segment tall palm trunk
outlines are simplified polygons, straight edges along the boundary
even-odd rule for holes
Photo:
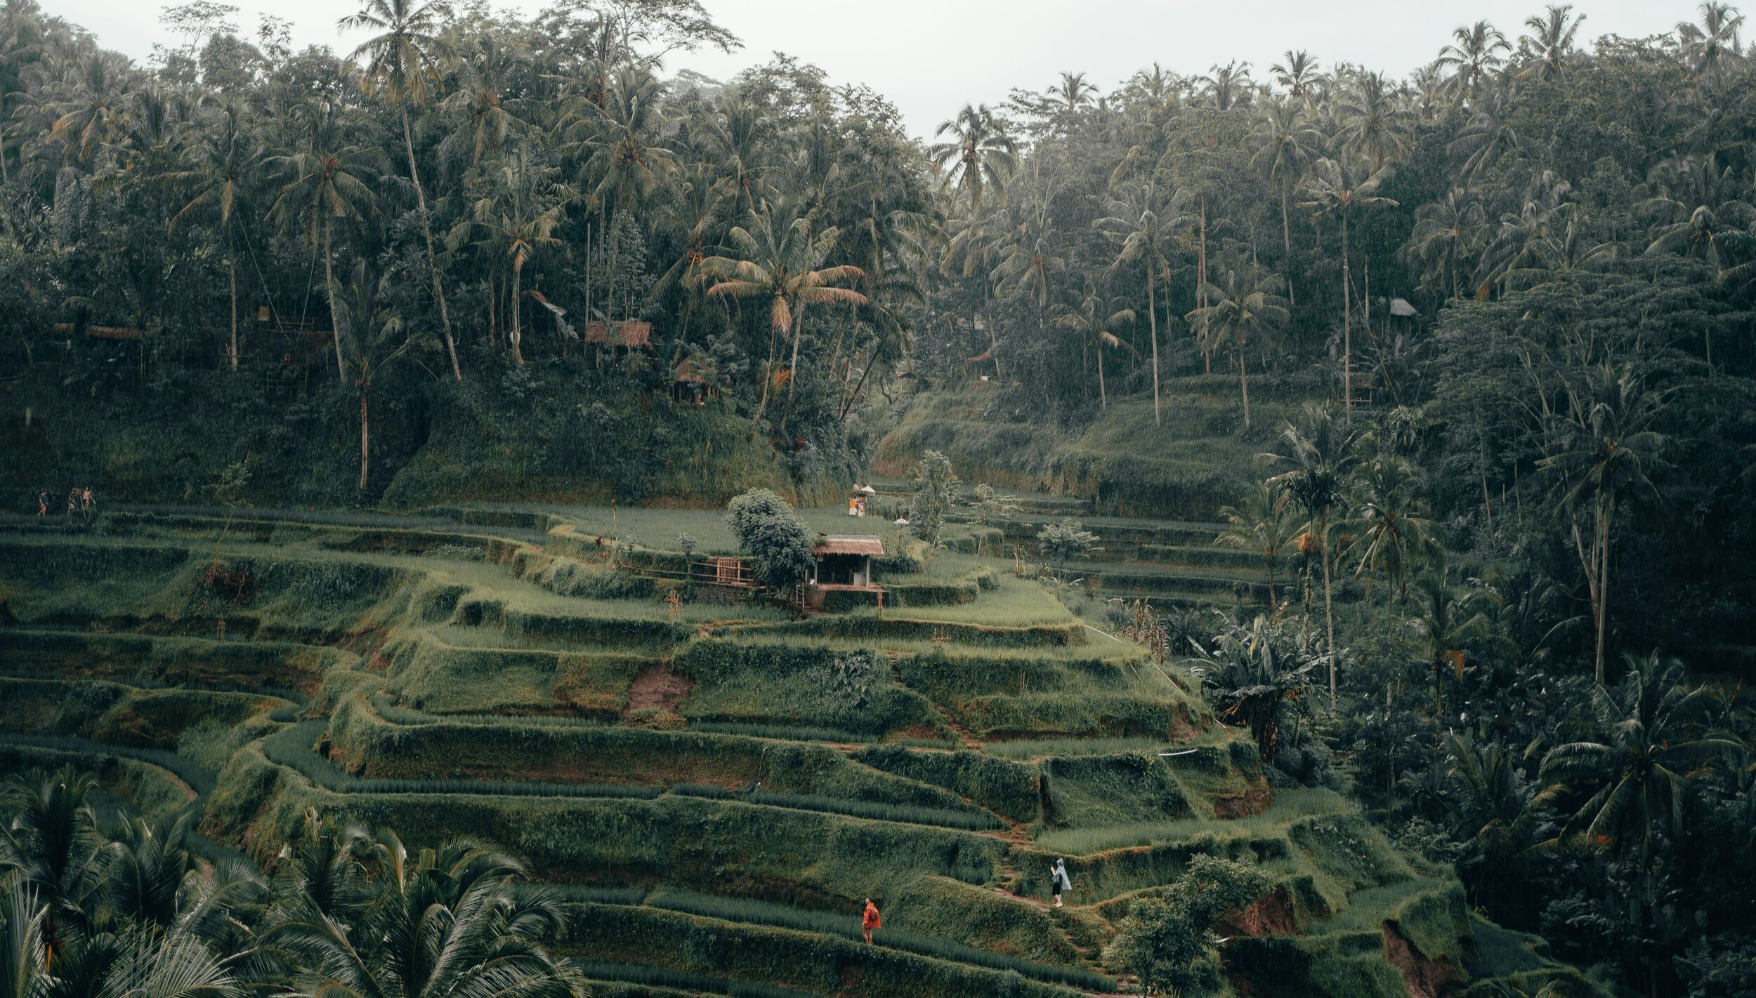
[[[1155,426],[1162,426],[1160,402],[1160,371],[1156,316],[1156,303],[1154,273],[1157,261],[1149,254],[1147,271],[1149,300],[1149,320],[1153,376],[1153,393]],[[1101,341],[1099,347],[1100,375],[1101,381]]]
[[[228,258],[228,265],[230,292],[231,324],[230,359],[230,368],[235,373],[239,368],[238,313],[236,272],[235,257]]]
[[[1107,410],[1107,392],[1105,382],[1105,377],[1102,346],[1104,342],[1100,339],[1096,348],[1098,377],[1100,388],[1100,410]],[[1156,334],[1155,337],[1154,335],[1156,353]]]
[[[1197,303],[1198,308],[1205,309],[1207,304],[1207,282],[1206,197],[1204,193],[1201,200],[1199,231]],[[1208,319],[1203,311],[1203,325],[1200,340],[1204,361],[1205,373],[1211,374],[1211,354],[1207,346]]]
[[[407,102],[401,102],[401,120],[411,181],[415,189],[433,290],[440,315],[442,333],[456,380],[462,382],[462,377],[437,260],[427,203],[419,176],[416,160],[412,144],[412,134]]]
[[[1290,275],[1292,269],[1291,256],[1289,197],[1289,185],[1283,182],[1281,193],[1281,203],[1283,219],[1283,247],[1285,255],[1285,262],[1282,268]],[[1287,282],[1288,300],[1289,306],[1296,306],[1296,297],[1292,280],[1289,275]]]
[[[1344,211],[1341,217],[1342,240],[1343,246],[1342,266],[1344,310],[1343,314],[1344,354],[1344,405],[1351,406],[1352,402],[1351,353],[1351,276],[1349,266],[1349,237],[1348,214]]]
[[[509,304],[510,318],[509,338],[516,366],[523,366],[525,362],[521,349],[521,320],[519,302],[521,273],[523,261],[514,261],[511,288],[511,300]]]
[[[798,359],[800,343],[802,336],[802,317],[804,309],[804,303],[801,299],[792,315],[792,330],[793,336],[789,369],[787,403],[789,410],[793,400],[795,387],[798,376]]]
[[[1327,515],[1319,519],[1320,543],[1320,553],[1323,574],[1325,611],[1328,647],[1328,673],[1332,712],[1337,710],[1336,648],[1332,601],[1332,595],[1329,540],[1327,534]]]
[[[345,384],[347,380],[341,333],[342,331],[336,307],[336,289],[333,275],[332,260],[332,223],[326,215],[323,226],[323,248],[325,279],[325,287],[332,323],[332,333],[340,382]]]
[[[1237,334],[1236,341],[1240,373],[1244,428],[1248,430],[1251,424],[1245,351],[1246,341],[1244,333],[1240,330]]]
[[[367,490],[369,469],[369,433],[368,402],[369,384],[363,376],[358,383],[360,407],[361,449],[360,457],[361,461],[358,490],[363,493]]]

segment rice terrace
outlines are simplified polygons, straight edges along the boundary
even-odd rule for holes
[[[1551,5],[1502,31],[1458,3],[1405,76],[1303,51],[1027,80],[1001,65],[990,96],[935,112],[771,47],[734,5],[698,0],[525,3],[347,0],[312,43],[285,11],[206,2],[166,6],[151,54],[114,51],[122,24],[43,0],[5,0],[0,15],[0,997],[227,998],[1210,996],[1217,998],[1708,998],[1756,996],[1756,643],[1755,57],[1729,4],[1679,5],[1654,35],[1613,32],[1624,12]],[[1139,35],[1104,3],[1092,18]]]

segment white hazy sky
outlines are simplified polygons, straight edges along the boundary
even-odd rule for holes
[[[1296,0],[1256,0],[1233,4],[1187,0],[895,0],[880,4],[824,3],[820,0],[703,0],[715,18],[744,41],[745,48],[726,57],[717,53],[674,54],[666,69],[690,68],[723,79],[779,50],[822,67],[836,83],[866,83],[898,104],[912,133],[925,136],[964,103],[1001,101],[1012,86],[1044,89],[1063,71],[1084,72],[1105,90],[1155,61],[1176,72],[1195,75],[1231,59],[1250,61],[1261,77],[1286,49],[1307,49],[1325,65],[1348,61],[1400,76],[1429,61],[1460,24],[1486,18],[1515,41],[1524,19],[1541,10],[1542,0],[1402,0],[1351,6]],[[44,10],[93,31],[102,45],[145,61],[156,43],[173,42],[157,21],[164,4],[153,0],[39,0]],[[235,19],[248,37],[264,12],[293,21],[296,47],[322,43],[345,53],[360,39],[337,33],[335,21],[359,8],[354,0],[225,0],[241,8]],[[1587,15],[1582,41],[1608,34],[1638,37],[1664,32],[1695,16],[1697,0],[1579,0],[1574,7]],[[515,0],[497,5],[529,14],[546,5],[546,0]]]

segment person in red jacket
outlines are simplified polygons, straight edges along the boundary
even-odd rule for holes
[[[866,944],[870,945],[873,940],[873,931],[881,927],[881,921],[879,911],[877,907],[870,898],[866,898],[862,919],[863,938]]]

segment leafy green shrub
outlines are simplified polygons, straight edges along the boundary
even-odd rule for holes
[[[1138,752],[1110,756],[1050,759],[1044,763],[1045,785],[1045,822],[1058,825],[1106,825],[1154,819],[1171,819],[1188,814],[1192,808],[1180,785],[1173,779],[1162,760]]]
[[[853,757],[862,763],[915,780],[944,787],[984,807],[1020,822],[1036,821],[1041,817],[1039,775],[1036,767],[987,757],[975,752],[919,752],[893,746],[880,746],[856,751]]]
[[[727,508],[726,520],[740,546],[751,558],[751,575],[759,585],[776,590],[789,589],[807,574],[814,565],[813,537],[787,502],[769,489],[754,489],[733,499]]]
[[[918,464],[915,480],[915,490],[909,508],[910,528],[931,547],[939,545],[946,514],[955,505],[958,479],[953,473],[950,460],[938,451],[928,450],[922,456]]]

